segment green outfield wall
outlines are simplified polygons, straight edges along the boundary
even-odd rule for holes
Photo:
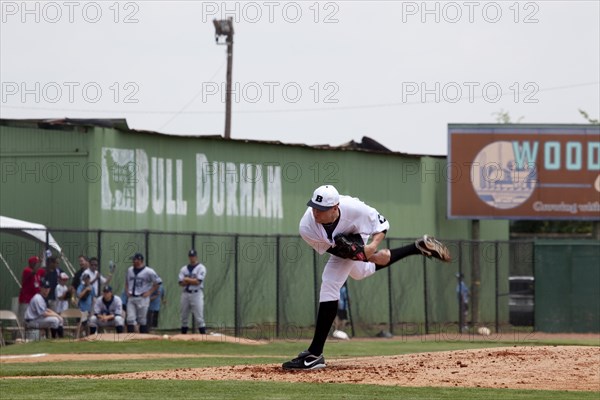
[[[535,276],[535,330],[546,332],[600,332],[600,244],[596,241],[549,241],[536,241],[535,252],[536,261]]]

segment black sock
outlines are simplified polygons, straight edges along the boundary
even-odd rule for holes
[[[90,327],[89,330],[90,328],[90,333],[91,335],[96,333],[97,329],[96,327]]]
[[[64,336],[64,330],[63,326],[59,326],[57,330],[58,336],[59,338],[63,338]]]
[[[338,303],[336,299],[335,301],[321,302],[319,306],[318,315],[313,340],[308,350],[311,354],[319,356],[323,353],[323,349],[330,329],[337,313]]]
[[[123,333],[124,327],[122,326],[116,326],[116,333],[119,334]]]
[[[149,333],[148,325],[140,325],[139,329],[139,333]]]
[[[376,265],[376,271],[384,268],[406,257],[413,255],[419,255],[423,253],[419,250],[413,242],[412,244],[398,248],[394,249],[390,249],[390,260],[387,264],[383,265]]]
[[[199,329],[199,333],[202,334],[206,334],[206,328],[204,327],[200,327]]]
[[[187,334],[188,330],[188,327],[181,327],[181,333],[183,334]]]
[[[130,333],[134,333],[135,329],[134,330],[134,325],[129,325],[128,323],[127,328],[127,332]]]
[[[57,336],[57,329],[53,328],[50,329],[51,333],[51,337],[53,338],[56,338]]]

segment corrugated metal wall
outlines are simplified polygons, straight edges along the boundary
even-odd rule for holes
[[[340,192],[358,197],[379,210],[391,223],[390,234],[396,237],[409,237],[428,232],[447,238],[469,238],[469,221],[447,221],[446,216],[446,159],[334,150],[321,150],[307,147],[202,138],[187,138],[96,128],[71,127],[66,130],[32,129],[0,126],[2,177],[1,205],[3,214],[56,227],[135,230],[194,231],[210,233],[297,234],[298,221],[306,207],[306,201],[317,186],[327,183],[336,185]],[[508,225],[503,221],[483,221],[481,225],[482,239],[507,239]]]
[[[60,130],[21,128],[0,126],[0,157],[2,189],[0,195],[1,214],[14,218],[43,223],[50,226],[63,227],[88,228],[88,198],[90,177],[95,168],[89,164],[89,146],[91,134],[83,128],[76,128],[68,131]]]
[[[88,227],[89,175],[94,169],[89,163],[89,146],[92,134],[84,127],[71,127],[66,130],[0,126],[0,215],[44,224],[48,226],[84,229]],[[0,236],[0,251],[19,279],[28,258],[33,255],[42,255],[43,245],[2,232]],[[0,308],[6,309],[11,307],[11,298],[18,295],[19,289],[3,264],[0,268]],[[60,235],[56,239],[61,243],[66,253],[71,253],[70,248],[86,242],[85,237],[72,235],[68,238]]]

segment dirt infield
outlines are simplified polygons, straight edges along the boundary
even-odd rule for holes
[[[328,383],[352,383],[409,386],[446,386],[590,391],[600,391],[600,347],[560,346],[541,346],[537,347],[514,347],[414,354],[409,355],[330,360],[326,369],[314,371],[283,371],[279,364],[190,369],[145,372],[89,377],[104,379],[168,379],[191,380],[244,380]]]
[[[273,381],[324,383],[347,383],[409,386],[505,388],[586,391],[600,391],[600,347],[576,346],[514,346],[498,348],[437,352],[391,356],[344,359],[328,359],[328,368],[314,371],[283,371],[279,364],[234,366],[205,368],[189,368],[108,375],[92,375],[83,377],[92,379],[217,380]],[[37,357],[26,361],[54,361],[103,356],[109,359],[115,359],[115,355],[58,355]],[[155,358],[153,354],[121,355],[124,358]],[[163,354],[158,357],[191,357],[184,354]],[[60,378],[80,378],[83,376],[61,376]]]

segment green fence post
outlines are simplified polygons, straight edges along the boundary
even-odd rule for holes
[[[238,261],[238,245],[239,235],[235,235],[234,238],[234,328],[235,336],[239,337],[240,330],[239,311],[239,298],[238,275],[239,270]]]
[[[427,334],[429,333],[428,320],[428,297],[427,284],[426,257],[422,257],[423,261],[423,273],[424,291],[423,289],[424,295],[424,309],[425,329],[425,333]]]
[[[495,327],[497,334],[499,331],[499,264],[499,245],[498,241],[495,241],[494,257],[495,261],[494,263],[495,269]]]
[[[275,281],[276,286],[275,290],[276,312],[276,330],[275,334],[278,339],[280,335],[280,235],[277,235],[276,240],[276,270],[275,277],[276,283]]]
[[[389,313],[388,315],[389,319],[389,330],[392,335],[394,334],[393,310],[393,299],[392,276],[392,268],[388,267],[388,293],[389,309],[388,307]],[[390,240],[388,237],[386,240],[387,248],[390,249]]]
[[[319,300],[319,295],[317,282],[318,282],[317,258],[317,254],[315,250],[311,250],[313,251],[313,273],[314,281],[313,279],[314,293],[314,320],[316,324],[318,314]]]

